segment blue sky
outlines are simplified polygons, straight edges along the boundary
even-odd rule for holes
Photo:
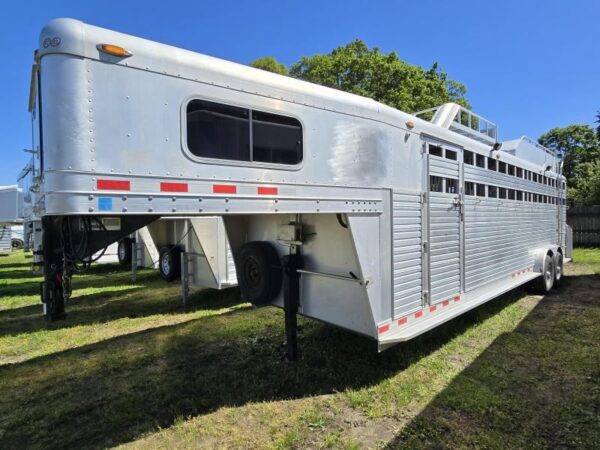
[[[535,138],[552,127],[578,123],[592,124],[596,111],[600,109],[600,1],[519,1],[507,0],[498,2],[464,1],[329,1],[323,0],[238,2],[226,0],[189,2],[141,1],[70,1],[58,0],[39,2],[30,0],[3,4],[0,27],[0,46],[4,61],[0,76],[0,185],[13,184],[28,156],[21,150],[31,145],[31,129],[27,103],[32,56],[40,30],[48,20],[58,17],[72,17],[93,24],[241,63],[247,63],[259,56],[271,55],[288,65],[298,60],[300,56],[327,52],[356,38],[385,52],[394,50],[407,62],[428,67],[436,60],[451,78],[464,82],[474,111],[497,123],[503,140],[526,135]]]

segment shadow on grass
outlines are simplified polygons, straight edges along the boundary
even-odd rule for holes
[[[600,412],[600,349],[597,342],[597,324],[600,319],[600,277],[596,275],[566,277],[564,286],[546,296],[512,332],[502,334],[386,446],[390,449],[441,448],[597,448],[600,443],[600,430],[598,419]]]
[[[4,263],[4,261],[0,261],[2,263],[0,267],[3,269],[17,268],[21,268],[21,269],[25,268],[29,268],[31,266],[31,262],[13,263]]]
[[[126,317],[137,318],[165,314],[177,314],[202,310],[210,310],[226,308],[242,303],[238,288],[231,288],[220,291],[209,289],[194,291],[190,294],[189,303],[185,308],[182,304],[181,295],[177,285],[163,283],[154,272],[147,272],[145,284],[122,285],[122,289],[114,291],[102,291],[89,294],[74,295],[67,304],[67,319],[47,323],[42,316],[42,304],[32,305],[0,311],[0,336],[13,335],[42,330],[55,330],[93,323],[103,323]],[[84,289],[88,284],[80,282],[84,280],[75,280],[74,289]],[[115,285],[115,280],[107,281],[104,286]],[[95,287],[102,287],[102,284],[93,283]]]
[[[25,265],[28,269],[24,270],[14,271],[7,270],[0,271],[0,297],[38,295],[40,291],[41,276],[32,274],[29,265]],[[86,288],[103,287],[118,284],[129,283],[130,276],[128,272],[117,264],[104,264],[93,266],[81,275],[76,274],[73,278],[73,284],[78,285],[81,289]],[[138,276],[143,281],[155,273],[149,270],[141,270]],[[3,281],[8,279],[17,280],[29,279],[36,281],[17,282],[19,283]],[[3,269],[10,266],[10,264],[0,266]]]
[[[13,279],[20,279],[18,280],[36,278],[41,280],[41,276],[38,274],[34,274],[31,269],[26,270],[24,269],[20,269],[16,270],[5,270],[0,273],[0,280]]]
[[[418,338],[378,354],[375,341],[311,320],[301,319],[300,343],[303,353],[302,359],[293,365],[281,362],[284,336],[282,312],[272,307],[232,312],[118,337],[101,342],[12,365],[0,367],[0,379],[4,380],[0,394],[0,447],[70,448],[75,447],[102,448],[130,441],[158,428],[171,426],[177,418],[206,414],[224,406],[235,406],[253,402],[300,398],[376,384],[415,363],[473,325],[497,313],[524,295],[523,291],[513,291]]]

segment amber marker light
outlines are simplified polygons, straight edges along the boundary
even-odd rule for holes
[[[97,47],[98,50],[104,53],[123,58],[132,56],[132,54],[122,47],[116,45],[110,44],[98,44]]]
[[[408,129],[413,129],[415,125],[414,126],[414,122],[410,121],[408,121],[407,120],[406,125]]]

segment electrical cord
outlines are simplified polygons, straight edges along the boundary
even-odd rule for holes
[[[90,219],[90,217],[83,217],[79,218],[83,226],[81,232],[81,239],[75,244],[73,240],[72,217],[67,217],[63,218],[60,237],[63,250],[63,254],[67,268],[71,268],[74,272],[81,273],[87,270],[93,262],[96,262],[107,252],[105,247],[100,254],[94,258],[87,257],[90,239],[89,238],[92,231],[92,220],[96,222],[103,231],[107,231],[106,226],[95,216]]]

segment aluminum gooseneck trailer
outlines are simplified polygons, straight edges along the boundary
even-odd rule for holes
[[[39,103],[42,171],[44,182],[44,282],[42,299],[48,319],[64,315],[64,282],[80,259],[162,217],[221,216],[235,261],[242,296],[253,303],[284,306],[289,357],[295,357],[295,321],[297,312],[374,338],[380,349],[414,337],[517,286],[535,280],[546,291],[561,278],[565,235],[565,179],[560,174],[560,157],[526,138],[500,143],[494,124],[452,103],[422,113],[420,118],[365,98],[66,19],[51,21],[42,31],[35,59],[32,103]],[[182,254],[183,265],[190,255]]]

